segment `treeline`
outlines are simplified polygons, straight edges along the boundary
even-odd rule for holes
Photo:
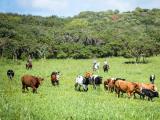
[[[18,59],[25,59],[30,55],[34,58],[76,58],[74,59],[84,58],[101,57],[114,56],[135,57],[137,61],[141,56],[148,57],[146,56],[158,55],[160,52],[160,9],[147,9],[137,8],[133,11],[130,11],[121,13],[117,10],[111,10],[100,12],[92,12],[90,11],[82,12],[78,15],[73,17],[62,18],[55,16],[46,17],[27,15],[21,15],[9,13],[5,14],[0,12],[0,56],[9,58]]]

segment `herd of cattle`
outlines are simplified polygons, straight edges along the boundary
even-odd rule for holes
[[[151,100],[155,97],[159,97],[159,92],[158,94],[157,88],[154,83],[155,77],[155,75],[151,75],[150,78],[151,83],[145,83],[131,82],[121,78],[110,78],[106,80],[105,79],[103,83],[104,85],[104,89],[109,91],[110,92],[115,92],[117,95],[119,97],[123,95],[123,93],[127,93],[129,99],[133,94],[135,99],[137,94],[142,98],[148,97],[148,101],[149,100],[153,101]],[[80,91],[81,91],[81,86],[83,89],[83,91],[88,91],[88,85],[93,85],[94,90],[95,89],[102,84],[102,77],[98,75],[94,75],[94,74],[90,72],[86,72],[84,76],[80,75],[77,76],[75,82],[75,90]],[[21,77],[22,87],[22,91],[25,92],[25,90],[29,91],[28,87],[31,87],[33,91],[33,93],[37,92],[37,89],[41,83],[44,79],[43,78],[30,75],[25,75]],[[60,72],[52,72],[50,78],[51,76],[51,84],[54,86],[59,85],[59,80]],[[7,74],[8,78],[12,80],[12,79],[14,76],[14,71],[10,69],[10,70],[7,71]],[[30,66],[32,69],[32,65],[30,65],[26,64],[26,69],[30,69]]]
[[[151,76],[150,79],[150,81],[153,83],[142,83],[126,81],[125,79],[119,78],[110,78],[104,81],[104,89],[109,91],[110,92],[115,92],[119,98],[121,94],[122,95],[124,94],[122,93],[127,93],[129,99],[133,94],[135,99],[137,94],[141,96],[139,97],[144,99],[146,95],[148,98],[148,100],[151,100],[151,102],[154,97],[159,97],[159,92],[158,94],[157,88],[154,83],[155,76]],[[96,90],[96,86],[100,86],[98,85],[102,84],[102,77],[98,76],[99,75],[94,75],[90,72],[85,72],[87,73],[83,76],[79,75],[80,76],[77,76],[75,85],[75,89],[80,91],[82,89],[80,89],[82,86],[84,91],[88,91],[88,85],[91,84]]]

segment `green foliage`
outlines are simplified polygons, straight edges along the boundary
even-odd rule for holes
[[[56,16],[44,17],[28,15],[22,15],[7,13],[9,14],[0,13],[0,57],[4,56],[10,58],[14,58],[21,59],[30,54],[35,58],[76,58],[74,59],[84,58],[99,57],[114,56],[135,57],[143,55],[148,56],[156,55],[160,53],[159,44],[160,46],[160,32],[159,28],[160,22],[160,9],[143,9],[139,7],[132,11],[121,13],[117,10],[110,10],[102,12],[96,12],[88,11],[82,12],[74,17],[62,18]]]

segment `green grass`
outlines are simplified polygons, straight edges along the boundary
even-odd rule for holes
[[[155,98],[153,102],[150,102],[146,100],[134,99],[128,99],[126,95],[121,98],[117,98],[115,94],[104,91],[103,85],[95,91],[90,85],[88,92],[78,92],[74,90],[74,86],[75,78],[78,74],[83,74],[87,71],[91,71],[91,68],[93,60],[92,59],[86,60],[74,60],[70,59],[60,60],[45,60],[33,61],[33,70],[25,70],[25,61],[20,61],[19,60],[17,64],[10,60],[1,59],[0,62],[1,67],[0,72],[0,119],[5,120],[64,120],[71,120],[69,119],[78,120],[128,120],[132,119],[137,120],[160,120],[160,99]],[[112,77],[120,77],[125,78],[129,81],[132,81],[148,83],[150,74],[156,74],[156,78],[155,83],[160,90],[160,57],[151,57],[153,58],[148,58],[149,62],[148,64],[123,64],[128,59],[120,58],[108,58],[111,68],[108,74],[102,71],[102,66],[104,59],[98,59],[101,63],[101,67],[100,72],[95,74],[103,75],[103,80]],[[38,94],[33,94],[31,90],[27,93],[22,93],[21,86],[22,88],[20,79],[23,74],[30,74],[40,76],[44,78],[45,80],[42,85],[38,89]],[[50,76],[51,72],[56,70],[60,70],[62,74],[59,87],[52,87],[50,80]],[[13,81],[8,80],[6,73],[7,69],[9,69],[12,68],[15,72],[15,76]]]

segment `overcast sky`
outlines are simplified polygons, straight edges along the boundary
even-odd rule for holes
[[[129,11],[133,10],[137,7],[153,9],[151,8],[160,8],[160,0],[0,0],[0,12],[8,12],[24,14],[28,14],[46,16],[48,16],[55,15],[68,17],[66,16],[72,16],[77,15],[79,12],[84,11],[104,11],[112,9],[113,10],[117,9],[121,11],[121,12],[125,11]]]

